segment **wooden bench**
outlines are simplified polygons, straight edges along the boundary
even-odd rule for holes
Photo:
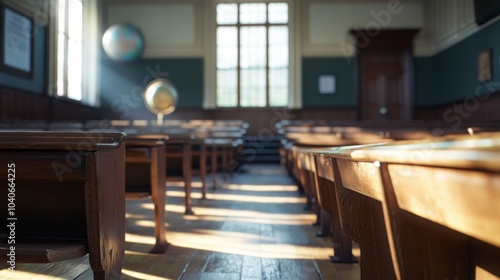
[[[373,277],[379,279],[498,279],[500,275],[500,170],[500,134],[484,134],[477,136],[456,136],[447,138],[415,141],[399,141],[385,144],[351,147],[334,148],[320,152],[325,158],[331,158],[341,224],[345,232],[360,244],[362,254],[361,269],[362,277]]]
[[[1,212],[0,217],[5,223],[15,223],[15,229],[2,226],[0,230],[1,241],[0,260],[4,262],[13,260],[8,255],[15,246],[15,262],[55,262],[80,257],[88,253],[90,264],[94,274],[94,279],[120,279],[121,271],[124,255],[125,229],[125,184],[124,180],[125,160],[125,133],[93,133],[71,132],[64,133],[42,132],[0,132],[0,177],[7,185],[0,189],[0,196],[7,200],[9,193],[15,193],[14,208],[8,216],[7,202]],[[15,184],[15,190],[8,190],[7,183]],[[15,237],[15,245],[7,241]]]
[[[301,184],[308,198],[309,206],[314,202],[324,210],[320,215],[316,204],[316,213],[321,220],[322,229],[317,236],[324,236],[329,234],[329,218],[333,219],[332,224],[334,243],[334,255],[331,261],[338,262],[352,262],[353,258],[351,252],[351,241],[340,229],[340,218],[338,214],[334,184],[333,172],[327,170],[332,168],[324,165],[331,165],[330,159],[324,158],[322,154],[316,154],[312,147],[329,147],[382,142],[388,142],[400,139],[412,139],[435,138],[434,129],[429,127],[420,127],[416,125],[409,127],[399,127],[393,124],[388,127],[372,127],[368,125],[357,127],[346,125],[340,127],[318,126],[301,125],[297,127],[291,126],[291,129],[284,132],[285,139],[281,154],[286,157],[285,165]],[[459,130],[442,130],[440,134],[463,134],[468,132],[466,128]],[[496,126],[475,128],[475,131],[493,130],[498,129]],[[388,263],[391,259],[387,258],[384,262]],[[360,241],[365,244],[370,241]],[[384,235],[384,230],[382,227],[382,235]],[[360,237],[354,240],[359,241]]]
[[[294,142],[294,146],[292,150],[293,157],[297,163],[294,165],[294,169],[300,181],[307,196],[309,204],[314,204],[314,209],[317,216],[317,226],[321,220],[322,230],[316,235],[324,236],[329,234],[330,224],[333,231],[334,245],[334,254],[331,259],[335,263],[352,263],[357,261],[352,254],[352,242],[341,229],[336,200],[336,195],[332,187],[334,183],[332,172],[329,172],[323,168],[323,164],[330,164],[320,157],[316,157],[314,153],[319,147],[351,145],[355,144],[391,141],[391,140],[379,136],[379,132],[368,132],[358,131],[355,137],[344,134],[340,137],[338,133],[332,134],[321,133],[320,141],[316,134],[302,134],[299,142]],[[320,208],[325,211],[320,213]]]

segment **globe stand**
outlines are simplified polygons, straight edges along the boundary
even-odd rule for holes
[[[146,108],[157,116],[157,126],[163,126],[163,121],[164,115],[170,114],[175,110],[178,96],[177,92],[175,88],[168,80],[162,79],[154,79],[146,88],[144,92],[143,97]]]
[[[157,124],[158,126],[162,126],[163,124],[163,120],[164,114],[160,112],[161,113],[157,113]]]

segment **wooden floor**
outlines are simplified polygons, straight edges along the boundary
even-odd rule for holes
[[[166,253],[159,255],[147,254],[154,242],[153,234],[152,205],[149,199],[127,201],[127,227],[125,261],[122,273],[123,279],[346,279],[360,279],[358,264],[332,264],[329,260],[332,250],[331,238],[317,238],[314,233],[319,229],[310,225],[315,221],[315,216],[310,212],[304,211],[305,199],[298,194],[297,188],[292,181],[278,165],[244,165],[243,172],[232,175],[230,182],[224,176],[220,178],[227,181],[223,188],[216,191],[210,190],[207,200],[201,201],[199,180],[194,182],[195,215],[184,215],[182,183],[168,182],[167,195],[167,239],[171,244]],[[0,271],[0,279],[92,279],[87,256],[81,259],[51,264],[17,264],[15,274],[5,269]],[[359,257],[359,250],[355,247],[354,253]]]

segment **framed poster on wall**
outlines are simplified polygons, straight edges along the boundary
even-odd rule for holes
[[[32,18],[13,8],[4,4],[0,6],[0,62],[0,70],[6,72],[16,75],[31,78],[33,71],[33,43],[34,27]]]

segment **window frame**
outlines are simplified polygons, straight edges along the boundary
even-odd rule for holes
[[[58,79],[57,75],[58,67],[58,60],[59,12],[58,14],[60,1],[50,1],[50,13],[48,35],[48,78],[47,89],[49,96],[59,99],[80,104],[96,107],[100,107],[99,84],[100,68],[99,70],[100,57],[99,48],[100,44],[101,8],[101,3],[97,0],[80,0],[82,4],[82,57],[81,100],[73,99],[68,96],[67,65],[68,47],[65,48],[64,81],[65,87],[63,95],[58,95]],[[66,18],[68,13],[68,8],[66,8]],[[66,33],[68,27],[66,22]]]
[[[277,0],[275,1],[270,1],[263,3],[256,3],[259,4],[265,4],[265,21],[261,23],[242,23],[240,18],[241,6],[243,4],[251,3],[253,2],[238,3],[234,3],[236,6],[236,23],[216,23],[217,30],[221,27],[235,27],[237,31],[237,47],[236,68],[233,70],[236,70],[236,106],[219,106],[218,99],[218,95],[216,98],[216,102],[217,108],[279,108],[285,106],[272,106],[270,103],[270,74],[271,70],[270,65],[270,46],[269,42],[270,36],[270,29],[273,27],[283,26],[287,27],[288,37],[290,33],[290,27],[289,29],[290,22],[288,16],[286,23],[270,23],[269,18],[269,4],[274,3],[287,3],[287,11],[290,7],[286,1],[281,1]],[[248,69],[242,68],[241,63],[241,57],[242,47],[246,47],[241,45],[242,39],[242,30],[247,27],[263,27],[265,31],[265,63],[262,67],[265,73],[265,106],[242,106],[242,91],[243,89],[241,76],[244,70],[252,70]],[[290,55],[288,55],[288,62],[286,70],[289,71],[290,67]],[[225,3],[217,3],[216,10],[219,4],[227,4]],[[220,69],[216,67],[217,75]],[[290,79],[288,76],[288,83],[290,83]]]
[[[207,34],[205,44],[205,64],[204,68],[205,76],[205,89],[203,107],[205,109],[218,109],[222,110],[229,109],[264,109],[277,108],[300,109],[302,106],[302,82],[300,78],[301,74],[301,42],[299,39],[302,31],[300,9],[297,9],[297,5],[301,5],[295,0],[267,0],[263,1],[247,0],[241,0],[237,1],[231,0],[213,0],[205,2],[205,8],[207,12],[208,23],[206,28]],[[288,105],[281,107],[276,106],[256,107],[217,107],[217,39],[216,35],[217,31],[217,5],[221,3],[235,3],[239,4],[246,3],[277,3],[288,3],[288,38],[289,42],[288,87]]]

